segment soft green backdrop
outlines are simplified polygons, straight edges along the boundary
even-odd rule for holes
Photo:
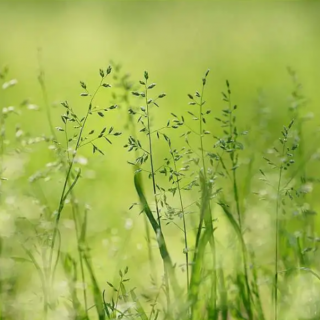
[[[158,90],[166,92],[168,96],[162,103],[162,111],[157,113],[157,126],[165,124],[170,112],[181,113],[187,106],[188,100],[186,94],[199,89],[203,74],[207,68],[211,69],[206,95],[216,115],[222,107],[220,92],[225,88],[225,79],[229,79],[233,90],[233,99],[239,105],[240,123],[244,129],[250,129],[253,113],[257,111],[258,91],[262,88],[267,98],[266,103],[272,110],[271,121],[274,126],[270,128],[276,135],[288,118],[284,118],[289,104],[287,98],[292,89],[292,84],[285,67],[290,66],[297,71],[304,86],[304,92],[310,99],[308,110],[319,116],[320,50],[320,2],[201,2],[143,2],[95,2],[50,2],[9,1],[0,3],[0,65],[8,64],[11,77],[18,78],[19,84],[7,95],[0,98],[1,107],[18,104],[26,97],[43,109],[43,99],[37,79],[39,70],[38,49],[42,50],[41,63],[44,70],[49,99],[54,104],[52,110],[55,127],[61,125],[60,115],[63,111],[58,102],[66,100],[79,112],[83,112],[86,105],[79,96],[80,91],[79,80],[84,81],[93,89],[99,81],[98,69],[107,67],[110,60],[121,63],[136,82],[142,78],[144,69],[149,71],[150,79],[158,84]],[[146,255],[142,218],[136,211],[128,213],[128,207],[136,199],[132,181],[132,168],[125,163],[130,157],[122,147],[126,140],[127,132],[109,150],[105,157],[92,155],[90,147],[81,153],[90,159],[84,179],[76,189],[83,202],[88,202],[92,207],[89,218],[89,231],[95,264],[102,281],[112,278],[115,270],[120,266],[130,265],[133,279],[145,279],[146,275],[137,264],[145,261]],[[11,171],[18,177],[11,186],[12,200],[26,216],[36,217],[39,213],[28,195],[40,192],[29,187],[26,178],[51,160],[50,152],[42,145],[36,147],[34,153],[9,160]],[[27,113],[20,121],[27,131],[34,135],[50,132],[43,111]],[[40,185],[55,210],[60,191],[61,181]],[[122,111],[90,125],[113,125],[120,130],[124,113]],[[67,235],[72,225],[69,220],[64,220],[64,248],[73,242]],[[176,243],[176,260],[183,263],[182,245]],[[131,223],[131,218],[134,226],[128,231],[125,226]],[[159,149],[156,153],[161,160],[163,150]]]

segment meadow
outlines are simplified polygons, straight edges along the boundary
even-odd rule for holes
[[[319,6],[317,2],[268,3],[192,2],[40,2],[1,2],[0,10],[0,319],[87,319],[186,319],[311,320],[320,318],[319,221],[319,102],[318,85],[320,78]]]

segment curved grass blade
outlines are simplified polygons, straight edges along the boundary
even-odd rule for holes
[[[212,185],[207,183],[205,177],[200,173],[201,191],[202,195],[201,198],[200,217],[200,221],[197,232],[195,253],[193,259],[193,265],[190,284],[189,301],[191,308],[191,319],[197,319],[201,318],[198,300],[201,282],[201,272],[203,268],[204,259],[203,259],[206,246],[209,242],[211,246],[213,259],[215,260],[215,252],[214,229],[212,225],[212,220],[210,206],[210,197]],[[208,314],[211,319],[217,319],[216,296],[216,277],[215,262],[214,260],[212,274],[212,284],[211,296],[207,304]],[[202,225],[204,221],[205,231],[201,237]]]
[[[139,316],[142,320],[148,320],[148,317],[139,300],[133,290],[130,291],[131,297],[133,301],[136,305],[136,311],[138,312]]]
[[[90,276],[92,284],[93,300],[94,298],[95,307],[98,315],[98,319],[101,320],[105,320],[105,310],[103,301],[101,297],[101,293],[102,291],[100,289],[97,281],[92,267],[91,262],[87,254],[84,254],[84,260],[87,266]]]
[[[77,276],[76,263],[68,253],[64,254],[61,253],[62,256],[63,268],[65,272],[68,277],[69,287],[70,289],[72,302],[73,310],[76,314],[75,315],[75,320],[89,320],[88,316],[82,306],[79,300],[77,295],[77,291],[75,287],[75,285],[77,282]]]
[[[170,255],[167,248],[164,236],[162,232],[158,223],[154,217],[144,194],[141,179],[140,172],[135,174],[134,179],[135,188],[138,194],[140,202],[145,213],[151,225],[156,237],[158,243],[160,254],[164,264],[166,272],[167,272],[176,298],[182,293],[175,275],[174,269]]]
[[[242,255],[243,258],[245,262],[244,261],[245,266],[244,273],[244,279],[242,276],[241,278],[237,277],[237,282],[238,284],[241,288],[241,295],[240,295],[243,301],[243,304],[246,310],[250,320],[253,316],[252,303],[251,305],[252,300],[252,296],[247,272],[246,268],[247,262],[246,264],[247,250],[246,245],[244,241],[240,227],[238,223],[228,208],[228,206],[222,198],[219,203],[235,232],[238,238],[241,245]],[[242,282],[244,282],[244,286],[243,284]]]
[[[193,265],[190,284],[189,297],[189,302],[191,306],[191,319],[196,320],[201,318],[199,304],[199,300],[198,298],[200,290],[202,269],[203,269],[203,259],[206,246],[211,236],[208,230],[206,230],[200,239],[198,247],[198,251],[196,255],[196,259],[193,261]]]

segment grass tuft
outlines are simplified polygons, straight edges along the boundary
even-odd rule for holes
[[[20,302],[25,292],[38,298],[31,319],[72,319],[76,320],[107,319],[175,320],[286,319],[319,319],[320,307],[318,301],[320,272],[319,267],[317,210],[318,168],[317,132],[304,124],[312,118],[305,114],[309,101],[302,92],[302,86],[294,70],[287,68],[293,85],[285,115],[274,113],[275,121],[266,113],[264,99],[261,94],[251,124],[246,123],[252,114],[243,107],[239,107],[232,101],[240,99],[227,79],[220,106],[212,105],[208,93],[217,91],[209,82],[209,69],[203,74],[198,91],[187,94],[188,108],[172,108],[170,100],[145,70],[142,80],[135,82],[116,62],[97,71],[98,85],[92,90],[90,81],[80,81],[79,102],[84,102],[84,113],[74,100],[61,102],[61,116],[51,105],[39,51],[39,82],[44,110],[24,98],[18,107],[8,104],[20,83],[11,76],[7,67],[0,70],[2,108],[0,124],[0,320],[30,319],[30,312]],[[34,125],[27,116],[23,119],[26,112],[38,112],[35,117],[47,123],[47,132],[36,136],[28,132]],[[28,161],[44,164],[28,178],[24,172],[16,178],[18,164]],[[127,161],[132,170],[123,165],[122,142],[128,152]],[[104,204],[111,200],[124,210],[124,214]],[[302,280],[310,282],[310,292],[301,284]],[[93,182],[98,174],[99,187]],[[99,233],[94,227],[102,227]],[[99,240],[106,246],[101,248]],[[308,302],[303,298],[308,294]]]

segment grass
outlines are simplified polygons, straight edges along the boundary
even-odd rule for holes
[[[295,72],[288,68],[293,87],[284,121],[289,124],[276,129],[282,134],[278,139],[266,114],[260,113],[252,121],[250,113],[241,112],[244,108],[233,103],[238,97],[233,94],[228,80],[219,108],[205,99],[210,75],[208,69],[199,83],[199,90],[187,95],[190,102],[182,114],[160,107],[163,101],[170,100],[151,79],[147,70],[140,81],[134,81],[114,62],[107,68],[98,70],[96,87],[80,82],[79,94],[85,106],[84,115],[69,100],[61,103],[61,118],[52,117],[43,68],[40,66],[39,84],[43,97],[45,109],[41,116],[48,129],[43,136],[33,137],[17,124],[14,131],[9,129],[27,112],[34,112],[33,104],[25,101],[20,108],[3,107],[1,117],[0,216],[4,224],[1,228],[0,245],[1,268],[0,281],[0,319],[9,320],[30,317],[30,313],[19,304],[20,292],[34,292],[41,302],[37,304],[32,314],[33,319],[140,319],[145,320],[168,319],[246,319],[251,320],[274,319],[318,319],[320,310],[318,301],[319,279],[317,244],[319,240],[316,221],[317,201],[313,188],[318,182],[316,164],[319,158],[316,146],[318,139],[317,131],[311,133],[305,129],[307,101],[302,92],[302,87]],[[83,167],[82,150],[88,149],[106,165],[116,159],[108,156],[112,147],[124,141],[128,163],[118,166],[132,166],[131,179],[137,198],[128,211],[145,227],[128,235],[119,254],[111,257],[119,267],[119,271],[99,270],[88,232],[90,221],[98,220],[90,194],[78,197],[92,163]],[[6,177],[9,161],[50,147],[50,162],[29,180],[26,190],[38,190],[29,196],[41,209],[39,213],[22,219],[20,213],[24,208],[13,206],[10,196],[20,193],[18,181]],[[141,254],[148,258],[148,268],[138,264],[139,258],[133,254],[130,268],[121,261],[121,256],[130,253],[130,242],[136,237],[135,232],[143,233],[145,245]],[[1,96],[8,99],[17,82],[5,67],[1,72]],[[130,202],[124,191],[112,190],[113,181],[105,180],[111,187],[108,197],[122,196],[117,201]],[[238,121],[242,114],[248,118],[248,130],[242,129]],[[138,273],[141,269],[144,275],[132,285],[130,275]],[[67,233],[63,225],[67,217],[72,226]],[[21,269],[6,267],[13,261],[21,264]],[[161,124],[157,117],[168,113],[167,121]],[[26,272],[37,276],[38,280],[25,279]],[[61,280],[66,289],[59,293],[56,289]],[[180,255],[175,254],[177,246],[183,255],[183,262],[179,265]],[[115,112],[121,114],[121,120],[113,124]],[[50,195],[42,183],[50,184],[53,191]],[[110,219],[117,213],[107,210],[104,214]],[[308,289],[304,289],[303,283],[308,283]]]

